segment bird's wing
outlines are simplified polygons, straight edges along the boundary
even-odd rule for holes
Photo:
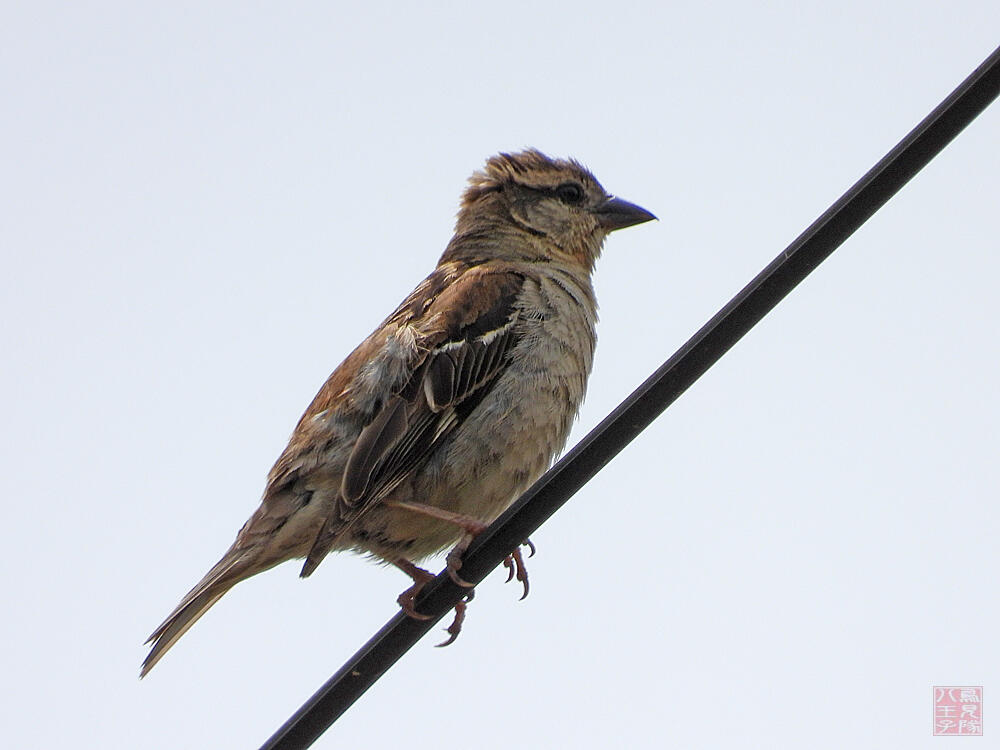
[[[516,302],[522,291],[524,276],[509,269],[474,266],[442,289],[429,285],[422,299],[409,298],[386,324],[410,327],[417,343],[403,385],[385,399],[360,434],[347,461],[342,480],[340,496],[308,556],[301,575],[309,575],[351,525],[415,471],[481,402],[509,362],[518,334]]]

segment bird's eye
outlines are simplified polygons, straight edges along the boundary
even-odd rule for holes
[[[584,200],[585,194],[584,189],[578,183],[572,182],[568,182],[558,186],[555,190],[557,197],[563,202],[569,205],[578,205]]]

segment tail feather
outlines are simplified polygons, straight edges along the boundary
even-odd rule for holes
[[[196,597],[182,609],[171,616],[146,643],[153,642],[152,648],[142,664],[140,672],[140,678],[144,677],[162,657],[191,626],[212,606],[225,594],[226,589],[220,592],[215,593],[208,591]]]
[[[176,608],[150,636],[145,643],[152,643],[151,650],[141,665],[140,678],[144,677],[187,630],[235,584],[260,570],[253,567],[245,552],[240,553],[230,550],[182,600]]]

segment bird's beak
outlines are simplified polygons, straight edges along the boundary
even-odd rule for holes
[[[611,197],[598,206],[593,211],[601,227],[610,232],[615,230],[658,219],[655,215],[637,205],[619,198]]]

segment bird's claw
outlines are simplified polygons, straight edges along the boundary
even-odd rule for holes
[[[404,559],[394,561],[394,564],[410,576],[414,581],[413,585],[399,595],[397,602],[406,615],[417,620],[430,620],[431,616],[415,611],[415,601],[420,592],[427,583],[434,579],[434,575]]]
[[[529,583],[527,571],[521,551],[520,546],[504,559],[504,565],[508,570],[507,583],[515,579],[522,583],[523,587],[523,593],[519,600],[525,599],[529,592]],[[529,541],[524,543],[530,546],[531,552],[529,556],[534,553],[534,545]]]
[[[423,584],[415,584],[398,597],[397,602],[405,615],[417,620],[428,620],[433,618],[431,616],[416,611],[415,606],[415,602],[416,596]]]
[[[453,621],[446,630],[449,636],[444,642],[435,645],[439,648],[442,648],[452,644],[457,638],[461,631],[465,619],[468,602],[471,602],[475,595],[474,589],[468,591],[462,599],[455,605],[455,615]]]
[[[464,588],[473,588],[475,584],[467,581],[458,574],[458,570],[462,567],[462,561],[461,557],[465,549],[460,549],[457,547],[447,554],[446,563],[446,570],[451,580],[457,585]]]

